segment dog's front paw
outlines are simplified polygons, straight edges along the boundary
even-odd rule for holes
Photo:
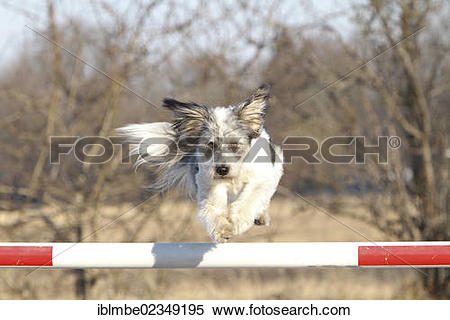
[[[254,224],[258,226],[263,226],[268,225],[266,221],[265,217],[261,217],[259,218],[258,218],[254,220]]]
[[[222,217],[217,218],[216,224],[212,233],[212,238],[215,242],[219,243],[223,243],[228,241],[233,235],[233,227],[231,221],[226,217],[220,216]]]
[[[238,214],[232,214],[234,215],[230,215],[231,223],[232,221],[233,233],[235,235],[239,235],[247,231],[254,223],[254,219],[249,219],[248,217]]]
[[[264,214],[254,220],[254,224],[260,226],[269,226],[270,224],[270,217],[268,213],[266,211]]]

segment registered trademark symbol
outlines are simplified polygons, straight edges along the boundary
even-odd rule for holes
[[[389,143],[389,147],[393,149],[396,149],[400,147],[401,143],[401,142],[400,138],[396,136],[392,136],[391,138],[390,136],[388,143]]]

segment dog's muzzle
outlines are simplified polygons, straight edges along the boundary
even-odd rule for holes
[[[218,165],[216,168],[216,173],[221,176],[226,176],[229,172],[229,167],[225,165]]]

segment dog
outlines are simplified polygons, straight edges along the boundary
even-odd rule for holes
[[[270,225],[270,218],[268,208],[272,197],[276,190],[283,173],[281,148],[273,144],[271,137],[263,125],[269,105],[270,86],[264,83],[247,99],[237,105],[225,107],[211,107],[191,102],[182,102],[169,98],[163,100],[163,107],[172,111],[175,117],[172,122],[133,124],[117,129],[132,145],[130,152],[131,156],[137,155],[136,168],[145,163],[156,168],[157,177],[149,188],[159,191],[164,191],[176,185],[182,188],[192,198],[198,198],[198,217],[213,241],[221,243],[245,232],[253,225]]]

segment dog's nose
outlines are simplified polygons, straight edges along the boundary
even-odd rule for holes
[[[229,172],[229,167],[225,166],[226,165],[221,165],[216,167],[216,171],[218,175],[223,176],[227,175]]]

